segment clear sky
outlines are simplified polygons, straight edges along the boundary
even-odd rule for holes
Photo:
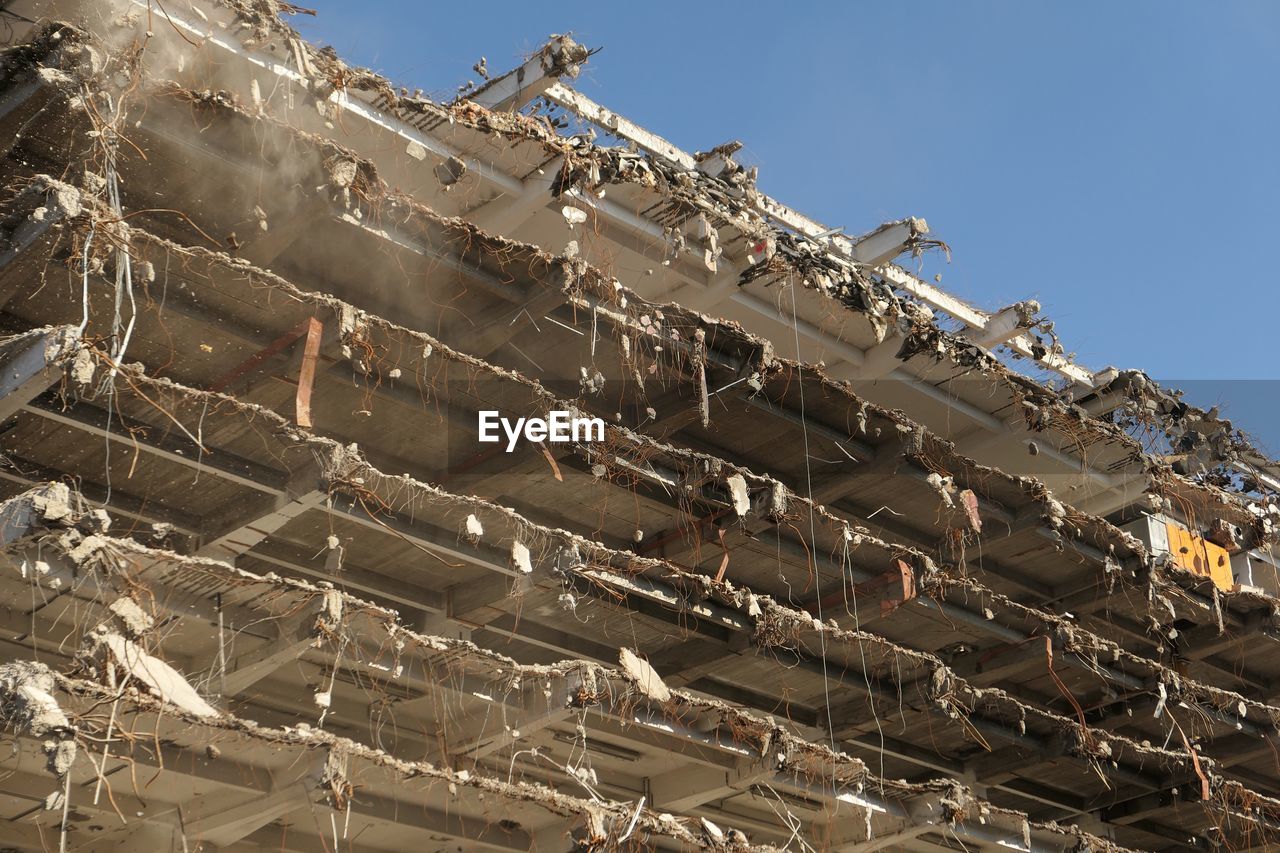
[[[305,35],[405,85],[444,98],[475,75],[470,66],[483,54],[498,73],[516,65],[550,33],[570,31],[589,46],[603,46],[574,87],[692,152],[736,138],[746,144],[737,159],[760,168],[760,188],[814,218],[857,235],[888,219],[921,215],[954,252],[942,286],[988,310],[1028,297],[1040,300],[1066,346],[1088,367],[1137,367],[1181,387],[1205,405],[1213,404],[1280,450],[1280,381],[1280,368],[1274,356],[1280,273],[1265,257],[1280,230],[1280,2],[1003,2],[645,3],[422,2],[309,0],[319,16],[292,19]]]

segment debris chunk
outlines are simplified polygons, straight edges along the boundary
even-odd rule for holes
[[[56,684],[54,674],[46,665],[36,662],[16,661],[0,665],[0,710],[6,721],[39,737],[70,728],[69,720],[52,694]]]
[[[725,481],[729,489],[735,512],[740,517],[746,516],[750,509],[750,499],[745,478],[739,474],[733,474]]]
[[[669,689],[648,662],[640,658],[628,648],[622,647],[620,651],[619,661],[625,673],[635,680],[637,687],[651,699],[664,704],[671,699],[671,694]]]
[[[100,627],[91,638],[91,655],[95,652],[104,655],[109,666],[115,666],[148,688],[158,698],[196,716],[217,716],[219,712],[203,699],[178,671],[165,662],[147,653],[136,643],[119,634]]]
[[[955,491],[954,480],[950,477],[944,477],[937,473],[931,473],[926,477],[926,482],[938,493],[942,500],[944,507],[950,508],[954,506],[952,495]]]
[[[115,615],[129,636],[136,638],[146,633],[154,625],[154,620],[130,597],[121,597],[112,602],[109,606],[109,610]]]
[[[464,161],[455,156],[436,166],[434,172],[441,185],[445,187],[449,187],[459,182],[467,172],[467,167]]]
[[[964,511],[967,524],[970,530],[975,533],[980,533],[982,528],[982,520],[979,511],[978,497],[971,489],[963,489],[959,494],[961,507]]]
[[[529,550],[527,546],[521,542],[517,541],[512,543],[511,560],[513,566],[520,571],[526,574],[531,574],[533,570]]]
[[[356,160],[348,157],[333,157],[325,164],[331,183],[336,187],[342,189],[348,188],[354,183],[358,170],[358,164]]]
[[[28,661],[16,661],[0,665],[0,723],[25,731],[38,738],[49,737],[43,747],[48,759],[47,769],[51,773],[61,778],[69,771],[75,759],[77,747],[71,723],[53,695],[56,684],[54,673],[43,663]]]
[[[464,525],[464,537],[473,545],[479,542],[484,533],[483,525],[475,514],[469,514],[466,519]]]

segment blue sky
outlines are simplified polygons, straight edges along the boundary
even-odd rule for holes
[[[408,86],[445,98],[474,75],[470,66],[483,54],[494,71],[512,67],[553,32],[571,31],[588,45],[604,47],[574,86],[688,150],[706,149],[734,138],[746,143],[738,160],[759,166],[762,189],[819,220],[858,234],[887,219],[921,215],[954,250],[942,286],[988,310],[1025,298],[1039,298],[1067,347],[1088,367],[1137,367],[1175,383],[1280,447],[1280,428],[1270,426],[1280,383],[1249,381],[1280,379],[1271,339],[1280,302],[1279,271],[1265,257],[1280,228],[1280,2],[950,2],[803,4],[755,3],[448,3],[311,1],[319,16],[293,19],[307,36]]]

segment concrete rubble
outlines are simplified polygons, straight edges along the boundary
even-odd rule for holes
[[[479,61],[451,101],[438,103],[305,42],[286,23],[300,9],[274,0],[196,0],[183,6],[26,0],[10,6],[0,86],[7,191],[0,204],[0,566],[0,715],[10,747],[0,759],[0,850],[938,850],[1270,850],[1280,823],[1275,757],[1280,728],[1279,468],[1233,423],[1136,371],[1078,365],[1035,300],[984,312],[894,262],[952,250],[910,214],[850,237],[762,193],[737,141],[689,153],[570,88],[597,49],[557,34],[510,71]],[[478,443],[476,419],[489,410],[524,422],[600,418],[600,438]]]

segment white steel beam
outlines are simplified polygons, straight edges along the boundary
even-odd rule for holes
[[[635,143],[644,151],[674,162],[687,169],[695,169],[697,164],[694,157],[668,141],[598,104],[589,98],[557,82],[543,93],[551,100],[619,138]]]
[[[872,231],[858,238],[851,239],[851,256],[857,261],[873,267],[877,267],[894,259],[904,252],[913,238],[928,232],[928,224],[921,218],[908,218],[903,220],[885,223]]]
[[[963,322],[965,326],[981,335],[985,334],[991,315],[972,306],[896,266],[887,265],[878,270],[891,284],[923,302],[936,310],[940,310]],[[1041,359],[1034,358],[1032,341],[1023,333],[1011,338],[1006,342],[1010,349],[1055,372],[1074,383],[1088,387],[1093,387],[1093,372],[1071,362],[1059,355],[1050,353]]]

